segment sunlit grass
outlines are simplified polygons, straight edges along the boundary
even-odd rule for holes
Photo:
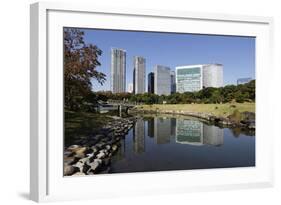
[[[239,112],[244,112],[246,111],[251,112],[255,112],[255,103],[227,103],[225,104],[163,104],[145,105],[141,105],[137,107],[138,109],[155,111],[157,110],[162,111],[160,110],[173,111],[185,111],[203,113],[208,113],[217,116],[226,117],[233,113],[233,112],[236,108]]]

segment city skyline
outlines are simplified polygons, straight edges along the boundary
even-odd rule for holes
[[[128,90],[128,84],[133,83],[134,56],[140,56],[146,59],[145,81],[147,81],[147,74],[153,71],[156,65],[164,65],[171,68],[171,71],[175,71],[175,67],[181,65],[210,64],[219,63],[224,65],[224,85],[233,84],[234,86],[237,82],[237,79],[247,77],[255,79],[255,38],[251,37],[226,36],[212,35],[162,33],[154,32],[137,32],[129,31],[109,30],[83,29],[85,36],[85,43],[90,43],[98,46],[104,53],[98,58],[102,66],[98,66],[97,70],[106,74],[107,80],[103,86],[99,85],[95,80],[92,80],[94,91],[106,90],[110,90],[110,81],[111,77],[110,70],[110,52],[111,48],[120,48],[126,50],[126,79],[125,83],[126,91]],[[147,92],[147,82],[145,88],[145,92]]]

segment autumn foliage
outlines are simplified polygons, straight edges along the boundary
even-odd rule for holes
[[[84,32],[79,29],[69,28],[65,28],[64,31],[64,95],[65,107],[72,110],[78,110],[92,93],[92,86],[91,82],[92,78],[96,79],[99,83],[103,84],[106,79],[105,74],[97,71],[97,67],[101,65],[99,61],[98,62],[98,57],[101,56],[102,52],[96,45],[90,44],[86,44],[84,41]]]

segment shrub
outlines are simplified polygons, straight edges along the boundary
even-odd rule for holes
[[[229,119],[235,122],[240,122],[241,121],[241,117],[242,117],[240,112],[236,109],[235,109],[232,114],[228,116]]]

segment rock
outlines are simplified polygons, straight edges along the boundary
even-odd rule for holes
[[[88,169],[87,174],[89,174],[93,173],[93,174],[97,172],[99,167],[101,164],[101,160],[96,160],[98,159],[95,160],[91,163],[89,164],[90,168]]]
[[[117,151],[118,147],[115,143],[113,146],[112,144],[112,149],[114,152]]]
[[[94,157],[94,153],[92,153],[85,155],[88,157],[86,158],[90,158]]]
[[[255,121],[255,113],[246,111],[241,113],[241,117],[243,120],[250,121]]]
[[[84,173],[88,173],[86,172],[92,167],[89,165],[90,163],[89,164],[85,163],[82,169],[83,174]]]
[[[101,142],[97,144],[96,143],[96,147],[100,148],[98,149],[103,149],[105,147],[106,143],[102,142]]]
[[[110,145],[106,145],[106,149],[109,150],[110,150],[111,146]]]
[[[77,163],[80,159],[81,158],[74,157],[72,162],[69,162],[69,165],[72,165]]]
[[[250,129],[255,129],[255,122],[254,124],[253,122],[249,124],[248,127]]]
[[[70,151],[64,151],[64,156],[68,157],[72,155],[74,153]]]
[[[111,158],[109,157],[107,157],[103,159],[102,162],[102,163],[104,166],[108,166],[111,162]]]
[[[71,157],[64,157],[64,164],[69,165],[71,165],[77,162],[78,161],[77,158]]]
[[[69,147],[68,146],[67,151],[70,151],[75,154],[73,155],[80,158],[82,158],[86,155],[84,154],[87,153],[87,149],[86,147],[82,147],[77,145],[73,145]]]
[[[93,153],[96,154],[99,150],[100,149],[96,146],[92,146],[91,148]]]
[[[73,145],[69,146],[66,150],[71,152],[75,152],[76,148],[77,149],[81,147],[78,145]]]
[[[81,158],[83,159],[80,159],[77,163],[72,166],[77,167],[78,167],[81,173],[82,171],[83,173],[83,170],[85,163],[90,159],[86,158]]]
[[[69,165],[65,165],[64,168],[64,175],[66,176],[70,176],[76,173],[77,172],[79,172],[79,168],[77,167],[76,167]]]
[[[95,156],[99,159],[105,158],[104,157],[106,156],[105,152],[98,152],[100,153]]]
[[[85,154],[85,153],[87,149],[86,147],[81,147],[77,148],[74,152],[77,154],[75,155],[81,155]]]

